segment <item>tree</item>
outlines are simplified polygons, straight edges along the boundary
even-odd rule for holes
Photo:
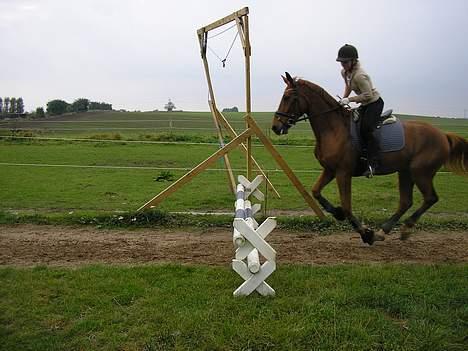
[[[72,106],[73,113],[74,112],[87,112],[89,107],[89,100],[85,98],[80,98],[76,100],[75,100],[71,106]]]
[[[110,104],[102,102],[90,102],[89,105],[89,110],[112,110],[112,104]]]
[[[38,107],[37,109],[36,107],[36,118],[43,118],[45,117],[45,113],[43,108],[42,107]]]
[[[166,104],[164,108],[169,112],[172,112],[176,107],[174,103],[169,99],[168,103]]]
[[[8,114],[10,110],[10,99],[9,97],[5,97],[4,100],[4,108],[3,110],[5,114]]]
[[[16,108],[17,106],[16,105],[17,99],[15,97],[11,97],[10,100],[10,108],[9,112],[12,114],[15,114],[17,109]]]
[[[22,98],[23,97],[19,97],[17,100],[16,105],[16,112],[19,114],[23,114],[24,112],[24,102]]]
[[[0,114],[3,113],[3,101],[1,97],[0,98]]]
[[[225,108],[221,111],[224,112],[239,112],[239,111],[237,106],[235,106],[231,108]]]
[[[47,103],[47,113],[50,115],[59,115],[65,113],[70,105],[65,101],[57,99],[56,100],[52,100]]]

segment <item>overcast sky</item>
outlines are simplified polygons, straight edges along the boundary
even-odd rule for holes
[[[252,98],[254,111],[274,111],[278,105],[284,86],[280,76],[286,71],[319,84],[333,96],[344,91],[339,65],[335,60],[338,48],[346,42],[357,46],[363,67],[371,76],[387,107],[401,113],[462,117],[468,104],[468,0],[384,0],[272,1],[200,0],[194,1],[94,0],[0,0],[0,96],[23,97],[27,110],[46,105],[50,99],[60,98],[70,102],[80,97],[112,103],[114,108],[146,110],[161,109],[170,97],[179,109],[208,111],[207,88],[195,30],[245,6],[249,6],[252,53]],[[237,106],[244,111],[244,89],[243,56],[238,39],[224,69],[215,54],[208,52],[219,108]],[[235,35],[234,28],[208,42],[209,46],[223,59]]]

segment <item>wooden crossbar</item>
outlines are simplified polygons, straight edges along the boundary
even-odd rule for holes
[[[228,23],[234,21],[239,18],[248,14],[250,12],[249,11],[248,7],[245,7],[240,10],[233,13],[206,26],[202,27],[201,28],[197,30],[197,34],[200,35],[211,30],[215,29]]]

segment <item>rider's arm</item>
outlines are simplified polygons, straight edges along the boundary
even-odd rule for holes
[[[345,98],[349,97],[350,93],[351,93],[351,89],[349,85],[347,84],[346,83],[345,89],[343,94],[343,98]]]
[[[342,69],[341,74],[344,80],[345,84],[345,89],[343,94],[343,98],[348,98],[351,93],[351,89],[347,81],[345,74],[345,70],[343,70]]]
[[[356,96],[349,98],[350,102],[352,102],[361,103],[369,100],[372,99],[373,94],[372,89],[373,89],[372,84],[368,75],[365,74],[355,75],[354,80],[360,92],[360,94]]]

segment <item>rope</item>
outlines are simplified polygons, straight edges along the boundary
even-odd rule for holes
[[[63,168],[104,169],[111,169],[134,170],[162,170],[185,171],[189,171],[193,168],[183,167],[162,167],[140,166],[122,166],[100,165],[88,165],[66,164],[57,164],[35,163],[18,163],[0,162],[0,166],[27,167],[59,167]],[[323,170],[303,170],[293,169],[294,173],[311,174],[321,173]],[[224,172],[227,170],[224,168],[207,168],[206,171],[220,172]],[[284,170],[276,168],[274,169],[267,169],[263,171],[268,172],[282,173]],[[232,171],[240,173],[245,173],[246,169],[240,168],[233,168]],[[439,171],[437,174],[454,175],[452,172]],[[392,175],[388,175],[388,177]]]
[[[216,34],[209,37],[207,38],[209,39],[214,38],[222,34],[235,27],[238,24],[233,24],[233,25],[222,31]]]
[[[224,69],[225,67],[226,61],[229,55],[236,40],[239,34],[239,32],[237,31],[225,57],[223,60],[211,47],[207,45],[207,47],[222,63]],[[224,31],[218,34],[217,35],[224,33],[226,31]],[[229,28],[229,29],[235,26],[235,25]]]

